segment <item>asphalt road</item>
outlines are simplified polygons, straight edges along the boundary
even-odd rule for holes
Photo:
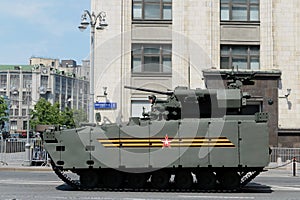
[[[148,192],[113,192],[75,191],[60,180],[57,177],[53,172],[49,171],[0,171],[0,200],[35,200],[39,199],[44,200],[63,200],[67,199],[86,200],[149,200],[172,199],[185,199],[194,200],[198,199],[213,200],[236,200],[240,199],[277,200],[300,200],[300,177],[293,177],[290,171],[284,170],[272,170],[262,174],[249,184],[247,186],[243,191],[235,193],[192,193]]]

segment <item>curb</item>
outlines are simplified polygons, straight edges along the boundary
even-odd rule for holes
[[[50,171],[48,172],[53,171],[51,167],[25,167],[22,166],[18,167],[12,167],[8,166],[2,167],[0,165],[0,172],[3,171]]]

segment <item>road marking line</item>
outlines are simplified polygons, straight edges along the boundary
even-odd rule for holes
[[[269,185],[272,189],[276,190],[285,191],[300,191],[300,188],[298,187],[284,186]]]
[[[8,180],[0,180],[0,184],[4,184],[21,185],[25,184],[30,185],[57,185],[65,183],[62,181],[31,181],[33,180],[19,181],[18,179],[18,181],[10,179],[6,179]]]
[[[234,197],[230,196],[191,196],[185,195],[181,195],[177,197],[184,198],[191,198],[206,199],[210,199],[208,198],[215,199],[255,199],[255,197],[249,197],[233,196]]]

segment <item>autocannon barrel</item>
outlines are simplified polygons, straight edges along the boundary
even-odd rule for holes
[[[175,92],[171,91],[162,91],[149,89],[145,88],[141,88],[129,86],[124,86],[124,88],[129,89],[141,91],[147,92],[160,94],[167,95],[171,95]]]

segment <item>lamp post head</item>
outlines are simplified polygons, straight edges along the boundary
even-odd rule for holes
[[[78,30],[83,31],[90,25],[94,28],[97,22],[97,20],[99,20],[99,24],[96,27],[97,30],[103,30],[106,26],[107,28],[108,24],[105,19],[106,17],[106,13],[102,11],[96,16],[94,12],[91,14],[89,11],[85,10],[81,17],[81,21],[80,26],[77,27],[80,29]],[[89,16],[89,21],[88,19]]]
[[[80,31],[83,31],[88,27],[86,26],[81,25],[79,26],[78,27]]]
[[[84,31],[88,26],[90,23],[87,19],[87,15],[85,12],[81,17],[81,22],[79,27],[78,25],[78,27],[80,31]]]
[[[101,30],[105,29],[106,26],[107,28],[108,24],[105,19],[106,18],[102,18],[102,20],[101,18],[99,24],[96,28],[96,29]]]
[[[82,14],[81,19],[81,25],[86,26],[87,26],[91,23],[87,20],[87,13],[86,12]]]
[[[86,27],[91,23],[89,22],[88,22],[85,18],[83,21],[82,19],[81,25]]]

